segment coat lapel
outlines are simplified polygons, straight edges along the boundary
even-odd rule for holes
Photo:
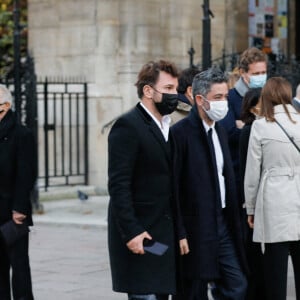
[[[139,103],[136,107],[141,114],[142,114],[143,118],[143,119],[148,127],[149,131],[150,131],[154,138],[159,144],[161,148],[162,148],[167,159],[170,164],[171,162],[170,154],[168,150],[169,145],[165,140],[163,135],[161,131],[150,115],[149,115]],[[169,133],[169,140],[171,136]]]

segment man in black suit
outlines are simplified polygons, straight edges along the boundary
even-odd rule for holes
[[[30,193],[33,187],[36,177],[36,159],[35,142],[32,132],[27,128],[18,123],[15,114],[11,109],[12,103],[12,95],[4,85],[0,85],[0,226],[12,220],[17,224],[25,222],[29,225],[32,225]],[[10,269],[12,269],[12,283],[13,299],[17,300],[21,299],[28,300],[33,300],[30,269],[28,251],[28,243],[29,235],[27,232],[25,235],[8,248],[3,239],[0,240],[0,300],[11,300],[10,275]]]
[[[144,65],[139,73],[136,84],[138,96],[142,100],[131,111],[123,115],[116,121],[109,134],[108,143],[109,164],[108,169],[110,200],[108,214],[108,240],[113,287],[114,291],[128,293],[128,299],[160,300],[168,299],[168,294],[175,294],[175,245],[176,241],[174,235],[172,205],[172,175],[171,144],[169,133],[170,114],[174,111],[177,105],[178,70],[171,62],[161,60],[157,62],[150,62]],[[161,256],[145,252],[143,245],[146,239],[154,240],[167,245],[169,249]]]
[[[242,241],[239,207],[236,195],[235,180],[233,168],[225,130],[217,122],[226,115],[228,108],[227,99],[228,93],[227,78],[222,71],[216,68],[212,68],[198,74],[194,78],[192,87],[195,104],[188,117],[172,126],[171,131],[175,143],[174,170],[175,196],[180,209],[178,228],[182,258],[181,270],[182,286],[182,292],[174,299],[187,300],[200,300],[207,299],[207,283],[215,281],[214,299],[220,299],[243,300],[246,294],[247,282],[243,270],[247,270]]]

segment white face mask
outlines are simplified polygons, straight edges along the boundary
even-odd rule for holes
[[[211,120],[215,121],[219,121],[223,119],[226,115],[228,111],[228,104],[227,100],[210,101],[206,100],[208,99],[202,98],[209,103],[211,109],[207,110],[202,106],[207,115]]]
[[[259,75],[251,75],[250,78],[249,84],[249,88],[262,88],[265,84],[267,79],[267,75],[266,74],[263,74]]]

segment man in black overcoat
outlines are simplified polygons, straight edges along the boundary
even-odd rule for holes
[[[195,103],[188,117],[180,121],[171,128],[175,146],[174,163],[174,172],[175,194],[180,210],[178,227],[180,242],[180,250],[182,255],[181,268],[182,288],[179,294],[175,299],[186,300],[200,300],[207,299],[207,284],[213,281],[216,287],[213,291],[214,299],[244,300],[247,284],[244,272],[247,268],[243,249],[239,207],[236,196],[235,181],[231,158],[225,131],[217,122],[225,116],[228,110],[227,101],[228,90],[227,78],[222,71],[216,68],[212,68],[198,74],[194,78],[192,87]]]
[[[17,122],[15,114],[11,109],[12,103],[12,95],[4,85],[0,85],[0,226],[12,219],[17,225],[26,222],[28,226],[32,224],[30,193],[36,179],[36,158],[35,143],[33,135],[31,131]],[[33,300],[28,250],[28,244],[29,234],[27,233],[13,245],[9,249],[2,239],[0,241],[0,300],[11,300],[10,273],[10,269],[12,269],[12,284],[13,300],[23,300]]]
[[[174,222],[172,200],[172,177],[171,142],[169,134],[170,113],[174,111],[177,105],[177,97],[178,73],[176,67],[170,62],[161,60],[157,62],[150,62],[144,65],[139,73],[136,85],[140,102],[129,112],[123,115],[116,121],[109,134],[108,143],[109,164],[108,168],[110,200],[108,214],[108,241],[113,291],[127,293],[129,299],[159,300],[168,299],[168,294],[174,294],[176,290],[175,277],[175,251]],[[152,254],[144,251],[143,243],[146,239],[152,239],[168,246],[168,250],[161,256]]]

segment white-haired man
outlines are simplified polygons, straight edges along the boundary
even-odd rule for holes
[[[25,222],[28,226],[32,225],[30,193],[36,178],[36,158],[35,143],[33,135],[31,131],[17,121],[15,114],[12,110],[12,97],[10,92],[4,85],[0,85],[0,226],[3,231],[3,225],[12,220],[18,227]],[[29,233],[27,232],[13,244],[8,247],[3,234],[1,235],[0,246],[0,255],[1,259],[0,268],[0,300],[11,300],[11,280],[12,282],[12,292],[14,300],[33,300],[30,267],[29,262],[28,247]],[[10,268],[12,271],[12,281],[10,278]]]

